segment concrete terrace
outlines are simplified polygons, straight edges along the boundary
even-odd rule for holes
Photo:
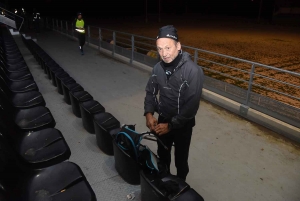
[[[203,196],[206,201],[300,201],[300,149],[289,141],[281,138],[277,134],[239,117],[205,101],[201,101],[199,111],[196,118],[197,123],[194,129],[189,158],[190,170],[187,180],[191,187]],[[146,131],[145,120],[143,116],[143,105],[145,93],[144,89],[149,76],[149,72],[143,71],[112,59],[100,54],[97,50],[85,46],[85,55],[81,56],[76,42],[54,32],[50,31],[41,33],[38,37],[38,44],[99,102],[123,124],[136,124],[137,131]],[[99,201],[115,201],[126,200],[126,195],[132,192],[139,193],[140,186],[132,186],[124,182],[114,168],[114,158],[106,155],[97,147],[95,135],[91,135],[83,128],[81,119],[74,116],[71,107],[63,101],[63,96],[59,95],[29,51],[22,42],[20,36],[14,36],[45,100],[57,123],[55,127],[61,131],[70,147],[72,153],[70,161],[77,163],[83,171],[96,194]],[[145,141],[154,152],[156,149],[156,143]],[[177,174],[173,163],[172,173]]]

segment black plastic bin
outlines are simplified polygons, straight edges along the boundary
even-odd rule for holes
[[[50,79],[52,79],[51,75],[51,71],[53,70],[60,69],[62,68],[59,66],[48,66],[47,69],[47,75],[48,79],[52,80]]]
[[[121,176],[123,180],[132,185],[139,185],[140,183],[140,172],[139,174],[140,169],[138,164],[135,159],[134,159],[128,154],[120,148],[117,144],[115,140],[113,140],[113,145],[115,164],[115,168],[120,176]]]
[[[53,60],[45,64],[44,73],[47,74],[49,73],[49,68],[55,67],[59,67],[59,65],[55,62]]]
[[[84,91],[84,88],[82,86],[77,83],[63,83],[62,86],[63,86],[64,100],[67,104],[71,105],[70,94],[70,92],[73,92]]]
[[[50,57],[50,56],[46,54],[42,55],[39,56],[41,60],[41,68],[44,69],[47,62],[51,61],[53,59],[51,58]]]
[[[53,86],[58,87],[57,83],[57,79],[62,79],[68,77],[70,77],[69,74],[64,71],[58,71],[60,72],[56,72],[52,74],[53,76],[51,80],[53,85]]]
[[[52,69],[50,69],[51,81],[54,86],[57,86],[56,83],[55,75],[60,73],[64,73],[66,72],[62,69],[64,68],[59,67],[58,68]]]
[[[80,91],[76,92],[72,91],[70,93],[70,97],[72,106],[72,110],[75,116],[81,118],[80,103],[85,102],[91,100],[93,100],[93,98],[88,92],[84,91]]]
[[[111,130],[120,128],[120,123],[112,114],[105,112],[101,113],[99,113],[94,115],[94,125],[96,136],[97,144],[100,149],[101,150],[108,155],[114,155],[112,142],[113,138],[110,133]]]
[[[94,134],[95,132],[94,124],[93,119],[94,114],[101,113],[105,112],[105,108],[97,101],[93,100],[89,100],[91,101],[88,101],[80,103],[80,107],[81,113],[82,118],[83,126],[89,133]]]
[[[63,82],[68,83],[74,83],[76,82],[73,78],[69,76],[67,77],[64,75],[57,75],[56,77],[57,89],[59,94],[63,95],[63,88],[62,84]]]

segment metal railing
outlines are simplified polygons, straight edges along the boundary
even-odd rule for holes
[[[240,114],[246,116],[249,108],[252,108],[297,127],[300,127],[300,73],[291,71],[246,60],[193,47],[182,45],[184,51],[190,53],[193,61],[203,68],[205,75],[204,87],[209,90],[219,94],[240,103]],[[92,26],[88,26],[87,31],[87,41],[88,45],[95,45],[99,50],[103,49],[111,51],[112,56],[121,55],[129,59],[130,64],[137,62],[153,67],[160,59],[156,50],[155,39],[128,33]],[[46,19],[47,27],[72,37],[76,37],[72,23],[55,19]]]
[[[20,30],[22,27],[24,22],[24,18],[4,8],[0,7],[0,15],[3,17],[5,17],[15,22],[16,27],[11,26],[17,29],[20,31]],[[12,25],[8,24],[6,24],[10,26]]]

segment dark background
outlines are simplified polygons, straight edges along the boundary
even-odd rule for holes
[[[145,4],[146,0],[124,0],[120,1],[86,0],[39,0],[0,0],[0,3],[8,4],[10,10],[23,7],[28,13],[32,13],[34,7],[40,12],[42,16],[51,16],[65,19],[74,18],[77,12],[79,11],[83,13],[85,17],[108,17],[133,16],[141,16],[145,15]],[[182,15],[186,13],[198,13],[202,15],[216,14],[220,15],[237,16],[241,16],[251,18],[257,18],[260,2],[260,0],[185,0],[161,0],[161,12],[165,14],[171,14]],[[262,12],[261,14],[262,18],[268,18],[272,15],[275,5],[275,0],[263,0]],[[158,0],[148,0],[148,13],[158,13]]]

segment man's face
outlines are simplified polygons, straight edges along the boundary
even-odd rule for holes
[[[158,52],[160,56],[165,63],[169,63],[173,61],[178,55],[179,54],[179,50],[181,50],[181,46],[180,42],[178,42],[172,39],[168,38],[161,38],[156,41],[156,43]]]
[[[82,19],[82,15],[78,15],[78,18],[79,20]]]

